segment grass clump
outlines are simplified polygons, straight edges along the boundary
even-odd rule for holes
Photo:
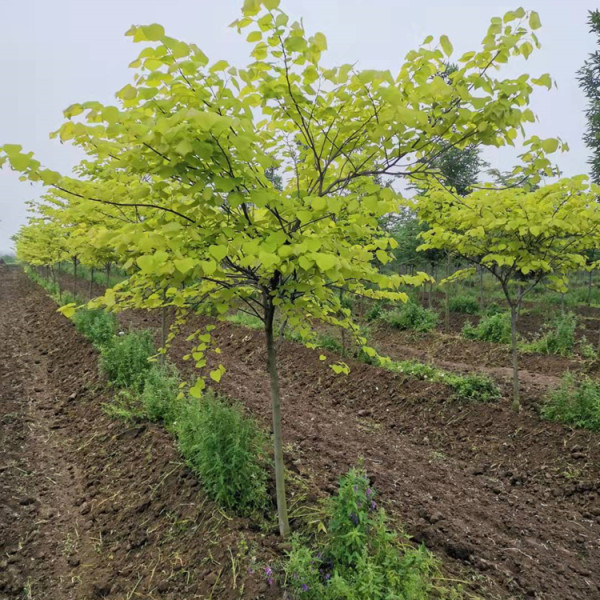
[[[139,399],[138,395],[131,391],[126,389],[121,389],[110,402],[104,403],[102,406],[103,411],[112,418],[119,419],[129,423],[134,423],[142,421],[145,417],[145,413]]]
[[[101,349],[100,367],[107,377],[116,387],[129,388],[139,393],[143,390],[145,377],[152,366],[148,359],[155,354],[151,331],[134,331],[115,337],[112,344]]]
[[[552,354],[564,356],[568,356],[572,355],[575,344],[575,332],[577,324],[577,319],[575,314],[571,313],[564,313],[559,315],[555,318],[551,329],[544,334],[541,338],[532,342],[523,345],[522,350],[526,352],[535,352],[543,354]]]
[[[501,394],[499,388],[493,380],[486,376],[475,374],[468,374],[464,375],[448,372],[431,365],[408,360],[392,363],[392,369],[417,379],[427,380],[448,385],[454,390],[453,399],[472,402],[491,402],[500,398]]]
[[[476,374],[469,374],[465,375],[448,375],[447,380],[448,384],[454,389],[455,395],[455,399],[466,401],[485,402],[492,402],[498,400],[501,396],[500,390],[494,381],[489,377]]]
[[[548,393],[541,411],[542,415],[546,419],[600,432],[600,383],[594,381],[588,377],[584,377],[578,380],[572,373],[565,373],[558,388]]]
[[[391,530],[385,511],[377,506],[376,495],[363,471],[354,469],[341,478],[337,494],[332,498],[328,507],[328,522],[323,533],[310,545],[295,537],[285,568],[286,581],[295,598],[302,600],[353,600],[398,599],[423,600],[433,597],[434,590],[437,598],[448,597],[434,580],[438,573],[437,561],[423,546],[415,548],[407,543],[407,539]]]
[[[179,375],[175,367],[171,365],[161,366],[157,365],[153,365],[147,372],[144,382],[143,390],[140,397],[143,408],[147,418],[151,421],[156,422],[161,422],[168,426],[172,425],[177,418],[180,410],[179,390],[180,380]]]
[[[511,327],[510,314],[506,313],[497,313],[482,318],[477,326],[473,326],[468,320],[463,327],[462,332],[463,337],[468,339],[500,343],[511,343]]]
[[[267,490],[267,475],[265,454],[266,438],[254,421],[245,416],[239,407],[228,403],[209,392],[201,400],[191,400],[183,405],[175,423],[175,429],[180,451],[195,472],[197,472],[206,490],[224,507],[243,515],[249,515],[264,511],[268,503]]]
[[[449,310],[452,312],[474,315],[479,313],[479,304],[477,300],[471,296],[465,295],[453,296],[449,301]]]
[[[234,324],[254,329],[263,329],[264,325],[262,321],[257,317],[241,311],[235,313],[227,316],[226,320]]]
[[[365,315],[365,321],[370,322],[375,321],[381,317],[383,312],[383,305],[381,301],[377,301],[372,303],[369,309]]]
[[[438,314],[431,310],[423,307],[415,302],[410,301],[399,307],[384,313],[380,317],[385,323],[394,328],[402,330],[413,330],[419,332],[427,332],[432,330],[438,324]]]
[[[107,346],[111,343],[117,329],[117,324],[116,319],[113,314],[100,309],[84,309],[77,310],[73,316],[73,322],[77,330],[90,340],[98,349]]]

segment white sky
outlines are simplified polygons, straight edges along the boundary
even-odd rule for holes
[[[27,150],[33,150],[41,163],[67,173],[80,157],[77,151],[47,136],[62,123],[62,110],[72,103],[88,100],[111,102],[116,91],[131,80],[132,72],[126,67],[142,48],[123,35],[131,24],[162,23],[170,36],[198,44],[212,60],[224,58],[241,67],[248,62],[249,44],[228,25],[239,16],[242,0],[0,0],[0,143],[19,143]],[[357,63],[359,68],[389,69],[397,73],[406,53],[429,35],[447,34],[453,43],[456,56],[478,47],[491,18],[520,6],[505,1],[471,0],[282,0],[281,7],[293,18],[303,17],[308,32],[322,31],[328,38],[329,48],[324,61],[331,64]],[[536,76],[549,71],[559,88],[536,91],[531,107],[540,121],[528,130],[542,137],[559,136],[570,144],[570,153],[559,156],[558,163],[566,176],[587,172],[588,153],[581,139],[585,124],[585,99],[577,86],[576,73],[596,44],[587,27],[587,11],[596,8],[589,0],[529,0],[521,5],[539,11],[543,27],[538,33],[543,46],[526,61],[519,59],[507,74],[526,72]],[[0,170],[0,253],[12,248],[10,238],[26,220],[26,202],[40,194],[37,187],[19,181],[17,174],[5,169]],[[510,168],[516,160],[514,150],[488,151],[485,158],[499,168]]]

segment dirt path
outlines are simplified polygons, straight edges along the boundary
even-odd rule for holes
[[[104,383],[97,374],[97,353],[56,310],[54,303],[16,268],[0,268],[0,600],[91,600],[104,597],[119,600],[138,598],[178,600],[197,598],[279,598],[280,591],[269,587],[260,573],[248,574],[251,557],[267,562],[277,555],[272,549],[278,542],[276,536],[253,531],[247,521],[227,517],[201,492],[198,482],[176,454],[173,441],[158,427],[112,420],[100,408],[109,397]]]

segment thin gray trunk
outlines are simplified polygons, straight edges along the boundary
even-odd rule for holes
[[[283,453],[282,432],[281,403],[276,351],[274,340],[273,327],[275,309],[270,303],[265,309],[265,329],[267,353],[267,370],[269,375],[271,391],[274,446],[274,458],[276,485],[277,508],[280,534],[283,538],[288,538],[290,531],[287,509],[285,485]]]
[[[593,275],[593,270],[589,270],[588,281],[588,286],[587,305],[590,306],[591,304],[592,285]]]
[[[89,291],[89,298],[90,300],[93,296],[93,292],[94,274],[94,269],[95,268],[91,267],[90,272]]]
[[[162,306],[161,311],[161,347],[163,350],[166,344],[167,334],[167,320],[166,316],[167,308],[164,306]],[[160,365],[164,368],[166,357],[165,353],[161,352],[159,359]]]
[[[75,257],[73,260],[73,271],[74,275],[73,286],[73,293],[75,297],[77,294],[77,260]]]
[[[110,279],[110,275],[111,265],[112,264],[108,263],[106,265],[106,287],[109,287]]]
[[[513,408],[515,411],[519,411],[521,407],[520,402],[520,394],[518,361],[517,338],[517,322],[518,312],[517,307],[511,305],[511,345],[512,357],[513,379]]]
[[[449,296],[449,285],[448,283],[444,286],[445,294],[445,328],[448,333],[450,330],[450,319]],[[451,256],[449,252],[447,255],[447,277],[450,277],[451,271]]]
[[[482,267],[480,265],[479,270],[479,297],[480,311],[483,312],[484,310],[484,292],[483,279],[484,271]]]

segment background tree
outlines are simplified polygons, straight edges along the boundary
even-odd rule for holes
[[[589,186],[584,176],[576,178],[563,180],[531,192],[521,188],[500,191],[488,189],[478,190],[463,198],[452,195],[442,187],[419,199],[416,208],[420,218],[431,227],[422,234],[424,249],[439,248],[453,252],[472,264],[485,268],[500,284],[511,314],[511,343],[513,370],[513,404],[516,409],[520,409],[517,339],[517,320],[524,297],[544,280],[559,289],[566,289],[568,275],[586,266],[587,250],[597,246],[600,223],[600,207],[592,200],[599,191],[595,185]]]
[[[591,156],[589,160],[592,180],[596,183],[600,183],[600,52],[597,50],[590,55],[578,73],[579,86],[583,91],[587,98],[588,103],[586,112],[587,128],[583,138],[586,145],[591,151]],[[588,23],[590,30],[597,38],[600,44],[600,10],[589,11],[588,18]]]

